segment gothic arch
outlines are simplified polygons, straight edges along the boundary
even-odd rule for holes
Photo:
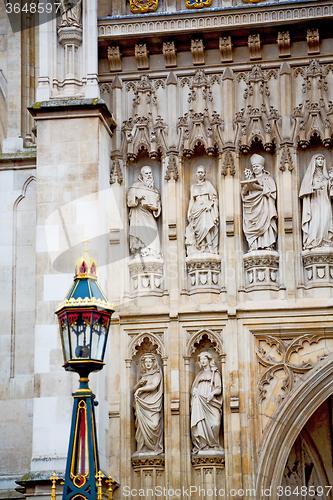
[[[215,344],[215,349],[219,356],[223,356],[223,352],[222,341],[217,333],[209,329],[201,329],[190,338],[186,350],[186,357],[190,357],[194,352],[196,348],[195,344],[200,342],[205,334],[211,342]]]
[[[14,202],[13,207],[13,215],[12,238],[12,288],[11,307],[12,311],[11,315],[10,340],[10,378],[13,378],[15,375],[15,345],[16,337],[15,339],[16,321],[16,303],[17,273],[17,213],[19,204],[25,199],[27,192],[29,186],[33,181],[36,182],[36,178],[34,175],[30,175],[25,181],[22,187],[21,193]]]
[[[131,341],[128,347],[128,352],[130,360],[131,358],[132,360],[136,353],[136,347],[138,347],[143,343],[145,338],[148,338],[151,343],[155,345],[157,345],[157,354],[159,354],[160,355],[162,359],[166,357],[165,354],[165,348],[163,343],[159,336],[151,332],[146,331],[134,337]]]
[[[333,356],[331,355],[311,370],[301,377],[293,389],[288,395],[273,416],[268,426],[261,450],[258,466],[257,485],[258,498],[264,499],[267,498],[262,492],[271,486],[271,500],[277,500],[277,487],[281,485],[283,472],[292,446],[300,432],[309,418],[317,409],[333,392]]]

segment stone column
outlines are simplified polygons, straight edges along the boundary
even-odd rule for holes
[[[61,471],[65,468],[72,408],[72,392],[78,387],[78,375],[64,372],[60,338],[54,312],[58,303],[65,297],[74,275],[75,256],[79,256],[83,249],[82,240],[87,236],[90,241],[89,246],[92,255],[103,262],[108,249],[110,212],[115,209],[107,196],[109,185],[109,164],[106,160],[110,155],[112,131],[116,123],[102,100],[77,99],[73,100],[58,100],[54,104],[50,101],[37,103],[29,109],[37,123],[38,142],[37,153],[37,230],[36,251],[37,255],[36,286],[35,373],[35,392],[33,414],[33,443],[31,471],[37,473],[41,471]],[[107,371],[90,375],[90,385],[100,404],[97,411],[97,432],[100,437],[99,444],[100,463],[102,470],[108,470],[108,456],[104,437],[108,426],[108,406],[105,393]],[[108,283],[113,286],[108,266],[97,269],[100,286],[108,296]],[[105,235],[105,245],[99,245]],[[100,243],[94,246],[94,240]]]

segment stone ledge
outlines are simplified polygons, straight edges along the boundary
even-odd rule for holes
[[[333,3],[320,1],[316,6],[306,0],[272,3],[266,2],[249,6],[245,5],[223,8],[200,10],[195,17],[193,11],[163,12],[141,16],[135,15],[100,18],[98,22],[98,35],[100,39],[105,39],[117,37],[117,39],[135,35],[150,34],[170,34],[174,35],[175,31],[180,32],[187,32],[223,29],[246,26],[261,26],[297,22],[316,19],[329,18],[333,16]]]
[[[27,108],[29,111],[37,120],[42,119],[67,118],[82,118],[86,116],[96,116],[97,112],[110,130],[111,134],[117,125],[105,101],[99,98],[67,98],[65,99],[51,99],[47,101],[36,102]]]

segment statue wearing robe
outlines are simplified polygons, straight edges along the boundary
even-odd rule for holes
[[[221,375],[216,366],[213,358],[211,354],[207,352],[202,352],[199,356],[199,362],[202,369],[196,376],[192,386],[191,395],[191,434],[193,446],[192,452],[195,454],[201,451],[207,451],[211,450],[224,451],[219,442],[219,436],[222,412],[222,384]]]
[[[303,248],[308,249],[326,246],[333,246],[333,232],[332,209],[330,196],[332,196],[332,181],[327,172],[325,156],[318,154],[313,156],[304,176],[301,186],[299,196],[303,200],[302,215]]]
[[[276,184],[274,180],[268,172],[264,170],[264,158],[256,154],[251,157],[251,162],[254,174],[254,176],[249,168],[246,172],[247,179],[242,182],[242,188],[241,193],[243,204],[243,228],[245,236],[249,245],[249,251],[261,249],[273,249],[276,241],[277,233],[277,228],[276,221],[277,217],[276,204]]]
[[[130,209],[130,228],[129,232],[130,240],[130,251],[135,254],[140,254],[145,257],[151,255],[157,258],[161,258],[161,253],[160,242],[156,220],[159,216],[161,212],[161,207],[160,194],[157,188],[154,187],[151,168],[147,166],[142,168],[138,180],[134,182],[129,190],[128,195],[127,204]]]
[[[197,169],[198,182],[191,186],[191,196],[188,209],[188,218],[189,224],[186,229],[186,243],[188,255],[196,253],[217,253],[218,241],[218,228],[219,218],[217,192],[213,185],[207,180],[205,180],[205,168],[200,166]]]
[[[141,369],[141,376],[139,382],[134,388],[134,406],[136,418],[135,422],[136,430],[137,453],[146,453],[159,454],[163,452],[163,380],[162,371],[154,354],[153,353],[143,354],[140,361]]]

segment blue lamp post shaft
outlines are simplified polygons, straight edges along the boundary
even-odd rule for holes
[[[63,493],[63,500],[70,500],[74,498],[85,498],[88,500],[96,500],[97,496],[96,477],[99,468],[98,451],[96,435],[94,404],[95,394],[88,388],[88,377],[80,377],[80,388],[73,395],[74,400],[72,420],[68,452]]]

